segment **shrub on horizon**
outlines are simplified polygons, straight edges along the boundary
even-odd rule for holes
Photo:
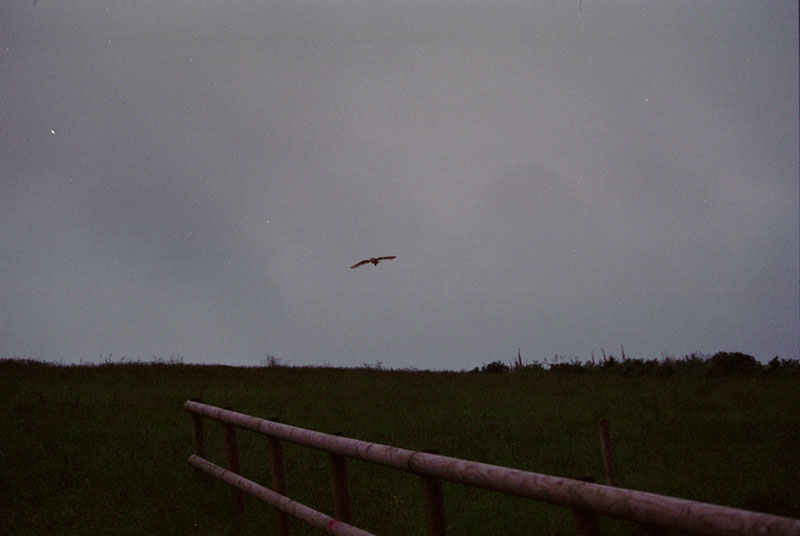
[[[504,363],[500,361],[495,361],[484,365],[478,370],[477,367],[473,370],[477,372],[488,373],[502,373],[510,371],[510,367]]]
[[[556,373],[581,374],[586,373],[586,367],[579,361],[575,360],[570,362],[552,364],[547,372]]]
[[[758,371],[762,367],[753,356],[737,352],[717,352],[707,361],[706,376],[721,376],[735,374],[752,374]]]
[[[773,359],[768,362],[765,368],[765,372],[769,374],[791,374],[800,375],[800,360],[781,359],[777,355]]]
[[[259,361],[261,366],[267,368],[284,368],[289,367],[290,361],[285,361],[281,358],[276,357],[270,354],[265,354],[265,358]]]
[[[536,361],[519,365],[521,358],[512,361],[510,366],[497,360],[474,369],[470,372],[484,372],[495,373],[525,371],[536,371],[569,374],[599,374],[621,376],[636,376],[665,377],[674,375],[679,376],[700,376],[749,375],[761,373],[777,376],[800,375],[800,359],[780,359],[777,355],[766,365],[762,365],[752,356],[738,352],[718,352],[712,356],[697,352],[680,358],[662,354],[661,359],[653,359],[631,358],[620,360],[611,355],[599,362],[589,361],[583,362],[575,357],[569,359],[556,355],[550,362],[546,357],[543,363]]]

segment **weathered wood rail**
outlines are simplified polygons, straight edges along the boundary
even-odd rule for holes
[[[201,470],[223,480],[231,486],[233,508],[240,511],[243,491],[275,507],[279,534],[287,534],[286,513],[331,534],[365,535],[369,533],[350,525],[350,509],[347,488],[345,459],[349,458],[405,471],[422,477],[427,533],[431,536],[444,536],[445,528],[441,481],[443,480],[531,499],[574,509],[577,534],[591,534],[597,531],[596,514],[696,534],[750,536],[800,536],[800,520],[565,478],[443,456],[433,452],[413,451],[300,428],[193,401],[186,401],[183,406],[192,416],[195,453],[188,462]],[[285,497],[285,481],[280,444],[281,440],[330,453],[331,459],[335,517],[329,517]],[[270,439],[273,491],[240,477],[234,427],[265,435]],[[227,470],[204,460],[202,416],[222,422],[225,435]]]

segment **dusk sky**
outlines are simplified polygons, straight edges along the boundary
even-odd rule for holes
[[[764,363],[773,357],[797,358],[800,351],[800,222],[798,218],[798,6],[796,1],[401,1],[19,0],[0,3],[0,356],[72,362],[179,355],[187,362],[258,365],[268,354],[295,365],[355,366],[381,361],[384,367],[461,370],[521,355],[528,361],[607,354],[646,358],[723,351],[747,352]],[[398,258],[351,269],[358,260],[386,254]]]

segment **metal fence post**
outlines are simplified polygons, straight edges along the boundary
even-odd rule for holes
[[[231,472],[236,474],[240,474],[240,467],[235,425],[226,423],[222,423],[224,439],[224,445],[226,464],[226,469]],[[235,515],[242,514],[244,507],[244,500],[243,492],[235,487],[231,486],[231,493],[232,509]],[[230,410],[233,408],[224,408]]]
[[[270,452],[270,463],[272,483],[272,490],[286,497],[286,487],[285,468],[283,460],[283,453],[281,441],[273,436],[267,436]],[[279,536],[288,536],[290,532],[289,525],[289,516],[284,512],[274,508],[276,521],[276,525]],[[268,420],[275,422],[279,422],[279,418],[275,417]]]
[[[612,447],[608,423],[606,419],[601,419],[599,422],[601,445],[601,450],[605,473],[606,475],[606,483],[611,486],[618,486],[613,466]]]
[[[351,520],[351,514],[349,492],[347,473],[347,462],[346,457],[332,453],[329,453],[331,468],[331,478],[334,506],[334,517],[338,520],[349,524]],[[343,436],[340,432],[337,432],[331,435]]]
[[[421,476],[423,491],[423,495],[426,523],[426,536],[446,536],[446,527],[444,501],[441,480],[437,478],[428,476]],[[422,451],[431,454],[439,454],[438,450],[433,449]]]

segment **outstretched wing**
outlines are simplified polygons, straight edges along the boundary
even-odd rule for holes
[[[367,260],[363,260],[350,267],[352,269],[359,267],[370,262],[370,261],[368,258]]]
[[[375,260],[381,261],[379,260],[391,260],[396,258],[396,256],[387,256],[383,257],[379,257]]]

